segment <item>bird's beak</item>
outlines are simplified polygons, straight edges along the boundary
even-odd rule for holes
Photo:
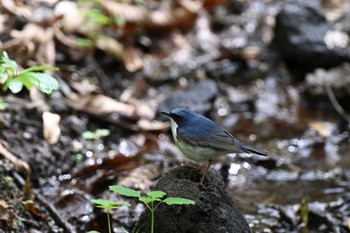
[[[164,112],[160,112],[163,114],[169,117],[171,117],[170,114],[171,113]]]

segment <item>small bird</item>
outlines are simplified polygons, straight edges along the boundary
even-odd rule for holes
[[[203,173],[203,175],[200,180],[200,185],[204,187],[203,182],[212,163],[214,158],[231,153],[245,152],[264,156],[268,156],[267,152],[261,149],[245,144],[237,139],[215,122],[201,115],[184,108],[176,108],[169,112],[161,112],[169,117],[171,121],[171,128],[175,143],[182,153],[188,158],[192,160],[201,162],[208,161],[208,165]]]

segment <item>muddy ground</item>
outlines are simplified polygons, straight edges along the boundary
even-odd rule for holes
[[[0,232],[87,232],[91,230],[107,232],[106,214],[91,203],[92,199],[100,198],[120,202],[129,201],[133,206],[113,210],[111,215],[114,232],[131,232],[145,206],[132,199],[126,199],[110,192],[107,186],[116,184],[146,192],[152,190],[160,176],[187,161],[177,149],[170,133],[168,120],[159,113],[177,107],[187,107],[214,120],[240,139],[269,151],[270,156],[266,158],[243,154],[231,155],[219,159],[213,167],[223,175],[229,195],[236,200],[253,232],[350,232],[350,185],[349,109],[348,80],[349,72],[349,42],[345,39],[350,33],[348,25],[349,7],[344,0],[341,7],[322,5],[315,1],[255,1],[174,1],[173,5],[165,1],[132,1],[124,3],[105,1],[98,3],[55,1],[9,1],[0,3],[0,50],[5,52],[23,68],[35,65],[51,65],[61,69],[51,74],[58,80],[60,87],[50,95],[43,94],[34,89],[16,94],[3,90],[0,97],[6,106],[0,113]],[[50,112],[60,117],[58,141],[44,135],[45,130],[53,130],[55,125],[43,126],[43,112]],[[340,30],[333,49],[323,39],[327,32]],[[106,135],[86,137],[86,131],[95,132],[99,129],[105,129]],[[338,8],[338,16],[329,20],[324,14]]]

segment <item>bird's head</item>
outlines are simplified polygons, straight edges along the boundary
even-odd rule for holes
[[[168,113],[166,112],[161,112],[161,113],[166,115],[169,117],[179,125],[182,125],[192,121],[192,120],[196,118],[196,114],[187,109],[183,108],[178,108],[174,109]]]

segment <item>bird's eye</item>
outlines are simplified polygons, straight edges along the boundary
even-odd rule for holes
[[[180,115],[174,115],[174,120],[180,120],[184,118],[184,116]]]

